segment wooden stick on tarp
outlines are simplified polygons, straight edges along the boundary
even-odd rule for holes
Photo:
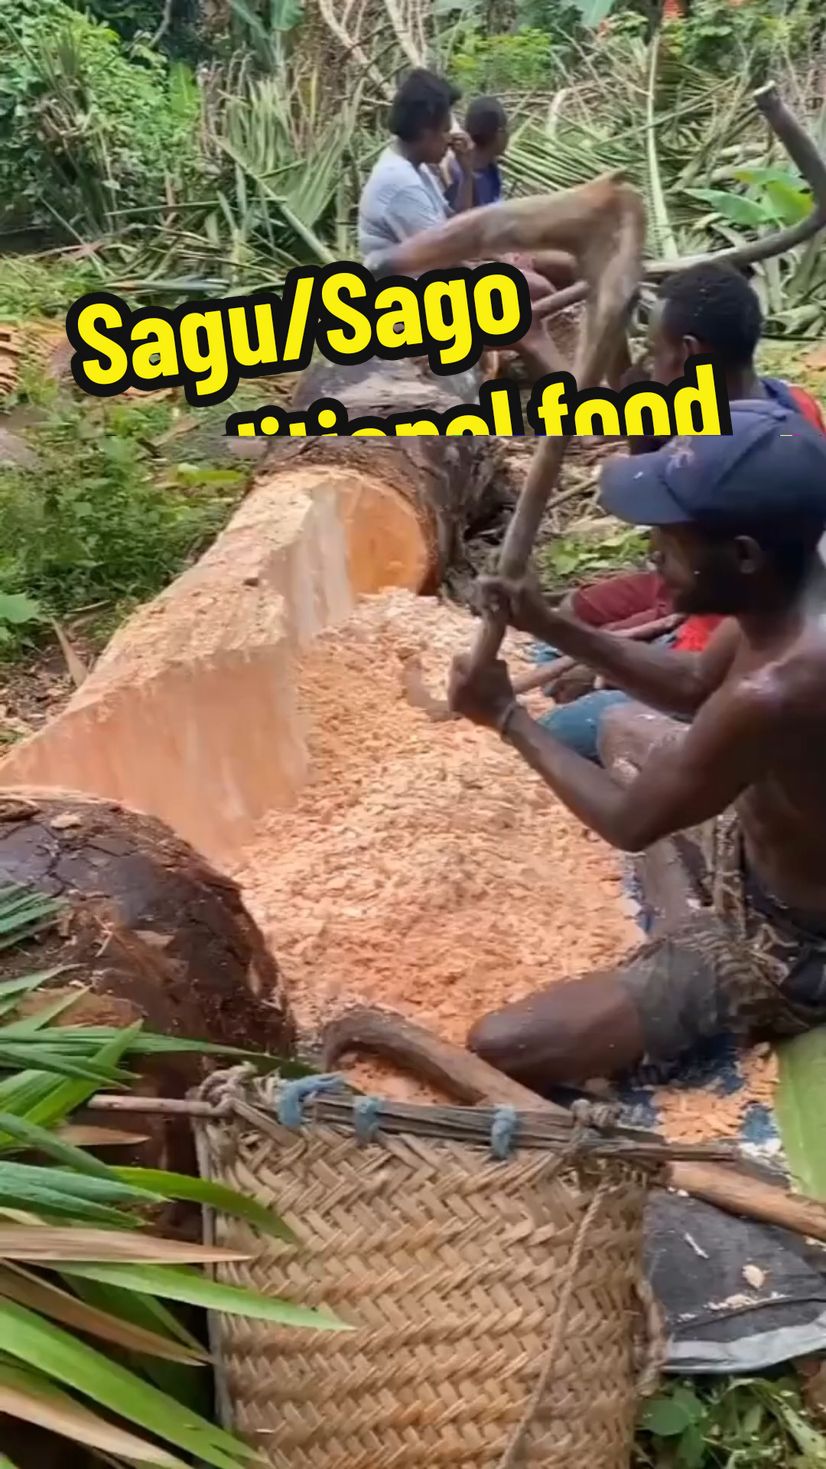
[[[826,161],[816,142],[780,96],[776,83],[770,82],[754,93],[754,103],[812,191],[813,207],[808,216],[796,224],[771,233],[759,239],[716,252],[705,253],[683,259],[648,262],[643,271],[644,279],[660,280],[676,271],[712,261],[741,266],[760,262],[787,252],[812,238],[826,227]],[[533,317],[546,320],[587,297],[589,286],[584,279],[571,286],[541,298],[533,306]]]

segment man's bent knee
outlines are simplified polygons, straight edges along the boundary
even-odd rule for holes
[[[566,982],[561,981],[480,1019],[468,1033],[467,1047],[495,1068],[541,1092],[555,1085],[581,1084],[594,1076],[617,1074],[642,1058],[643,1049],[639,1021],[633,1002],[611,972],[601,972]]]
[[[466,1045],[468,1049],[492,1066],[507,1073],[510,1069],[509,1062],[511,1063],[524,1043],[520,1035],[520,1027],[515,1025],[499,1012],[493,1012],[474,1023],[467,1035]]]
[[[633,699],[606,707],[600,722],[598,737],[598,756],[604,768],[613,772],[620,778],[638,771],[655,748],[667,740],[683,739],[687,730],[683,723],[651,709]]]
[[[467,1036],[467,1048],[489,1064],[514,1079],[539,1088],[545,1078],[552,1082],[560,1065],[575,1046],[576,1039],[562,1018],[546,1012],[539,1033],[532,1009],[527,1009],[526,1002],[486,1015],[474,1024]]]

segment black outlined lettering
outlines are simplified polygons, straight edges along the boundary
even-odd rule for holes
[[[414,437],[427,435],[454,436],[491,436],[504,437],[523,436],[524,428],[518,384],[505,379],[481,384],[478,404],[458,405],[442,413],[401,413],[383,418],[368,415],[349,422],[346,407],[334,399],[318,399],[309,409],[294,413],[269,406],[254,412],[233,414],[227,421],[226,431],[229,436],[302,436]]]
[[[520,340],[532,321],[528,285],[520,270],[506,264],[460,267],[411,280],[399,277],[376,280],[356,261],[289,271],[282,292],[186,303],[174,308],[132,308],[111,292],[92,293],[75,302],[67,315],[66,334],[74,349],[70,370],[79,388],[96,397],[111,397],[130,388],[146,392],[181,385],[191,405],[219,403],[231,397],[242,379],[306,369],[315,349],[339,366],[425,355],[435,375],[453,375],[476,364],[488,344],[511,345]],[[619,391],[604,387],[579,390],[571,373],[550,374],[535,385],[525,414],[537,436],[617,436],[728,435],[732,430],[724,376],[709,357],[690,359],[684,377],[665,386],[642,380]],[[522,435],[525,431],[517,385],[498,379],[481,387],[478,404],[464,404],[442,413],[369,417],[350,423],[344,406],[332,398],[320,400],[300,415],[275,407],[230,416],[226,433],[243,436],[320,436]]]
[[[606,436],[636,437],[641,436],[669,437],[676,432],[731,434],[730,410],[722,377],[708,360],[693,360],[685,377],[665,387],[645,381],[616,392],[606,388],[577,391],[573,377],[565,372],[546,377],[535,385],[527,410],[528,421],[538,436],[573,437],[598,431]],[[458,405],[442,413],[401,413],[385,417],[367,416],[349,422],[345,406],[333,399],[321,399],[299,414],[271,408],[231,416],[227,423],[227,434],[247,437],[256,435],[393,436],[521,436],[525,431],[518,385],[506,379],[483,383],[477,404]],[[691,394],[681,402],[679,394]]]
[[[732,432],[730,412],[724,377],[710,358],[694,357],[687,362],[685,376],[665,386],[645,380],[617,391],[604,387],[579,391],[572,375],[566,372],[550,375],[535,384],[526,410],[529,423],[538,436],[582,436],[597,432],[610,436],[634,437],[652,434],[661,437],[686,434],[727,435]]]
[[[196,406],[225,401],[236,389],[240,379],[267,375],[275,370],[297,372],[309,365],[313,349],[314,304],[320,272],[313,266],[289,272],[281,297],[268,291],[245,297],[186,303],[172,309],[156,308],[131,309],[123,300],[107,292],[92,293],[74,303],[67,316],[65,331],[75,351],[70,369],[80,389],[94,396],[111,396],[130,388],[149,392],[164,387],[183,386],[188,402]]]
[[[523,336],[531,321],[530,297],[523,274],[509,265],[487,265],[426,275],[415,281],[399,278],[378,283],[362,265],[347,262],[290,271],[282,292],[186,303],[174,308],[133,308],[107,291],[91,294],[76,302],[67,314],[66,331],[74,350],[72,370],[77,386],[93,396],[110,396],[130,388],[146,391],[181,385],[191,405],[218,403],[230,397],[242,379],[305,369],[316,347],[331,362],[344,365],[425,354],[434,373],[449,374],[475,366],[487,344],[508,346]]]

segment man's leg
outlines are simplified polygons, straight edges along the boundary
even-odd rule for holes
[[[469,1032],[466,1045],[488,1063],[541,1094],[558,1085],[581,1085],[589,1080],[611,1076],[632,1069],[645,1056],[645,1039],[637,1008],[612,971],[605,970],[566,982],[560,981],[480,1019]]]
[[[645,943],[616,967],[548,986],[479,1020],[468,1033],[467,1047],[497,1068],[543,1095],[557,1086],[583,1085],[596,1077],[615,1077],[632,1069],[644,1059],[656,1062],[675,1061],[701,1043],[726,1034],[741,1038],[777,1033],[785,1026],[788,1007],[773,976],[774,968],[763,961],[751,942],[738,940],[711,911],[694,914],[679,930]]]
[[[707,934],[725,941],[725,933],[710,913],[703,921],[694,940],[660,938],[644,946],[619,967],[554,984],[481,1019],[469,1032],[467,1046],[489,1062],[540,1093],[559,1085],[581,1085],[591,1079],[622,1074],[651,1054],[658,1060],[672,1059],[723,1024],[714,970],[704,957]],[[604,713],[599,747],[605,767],[623,782],[631,780],[652,749],[666,739],[684,737],[685,726],[624,697]],[[669,842],[662,842],[643,855],[640,875],[644,882],[646,862],[654,855],[650,874],[655,886],[663,868],[677,878],[668,888],[670,900],[677,894],[679,916],[693,928],[689,899],[696,891],[685,874],[681,853]],[[554,714],[577,709],[576,703]],[[645,892],[646,902],[658,896]]]
[[[560,742],[593,763],[599,763],[599,746],[601,722],[607,713],[630,702],[628,696],[617,690],[601,690],[585,694],[569,703],[559,705],[539,719],[540,724]]]
[[[685,724],[647,709],[619,690],[597,690],[561,703],[538,720],[555,738],[593,763],[604,765],[608,770],[615,764],[618,778],[632,774],[639,768],[646,753],[667,733],[685,734]]]
[[[626,696],[623,703],[614,705],[601,721],[599,754],[602,765],[620,780],[626,782],[636,775],[653,750],[665,742],[683,739],[686,733],[686,724],[683,720],[670,717]]]

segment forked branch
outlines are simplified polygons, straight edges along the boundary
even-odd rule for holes
[[[826,162],[815,141],[781,97],[775,83],[769,83],[754,94],[754,102],[811,190],[813,199],[812,210],[806,218],[792,226],[775,231],[759,239],[715,252],[709,252],[683,259],[647,262],[643,272],[645,279],[660,280],[676,271],[712,260],[739,266],[756,263],[782,254],[809,240],[826,227]],[[536,319],[548,319],[585,298],[590,287],[584,278],[574,285],[546,296],[534,303],[533,314]]]
[[[488,258],[542,248],[563,250],[573,256],[588,286],[588,304],[581,323],[574,372],[577,382],[599,382],[614,358],[638,290],[645,233],[645,208],[640,194],[613,173],[581,187],[536,200],[521,199],[468,212],[415,237],[389,253],[382,265],[388,273],[413,274],[438,266],[444,268],[470,258]],[[499,567],[502,576],[517,577],[526,571],[536,537],[570,440],[556,435],[539,439],[527,479],[502,544]],[[485,612],[470,656],[477,665],[494,660],[507,630],[504,621]],[[408,688],[408,695],[434,719],[445,715],[431,698]]]

